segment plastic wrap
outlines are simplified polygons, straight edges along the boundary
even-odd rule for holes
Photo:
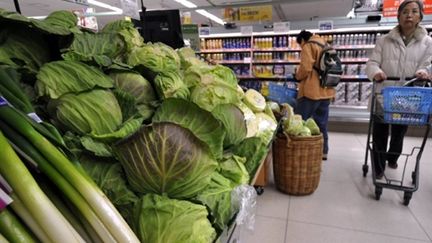
[[[239,211],[236,218],[236,224],[242,228],[245,228],[249,230],[253,230],[255,225],[256,205],[257,194],[255,188],[252,186],[246,185],[242,185],[235,188],[233,192],[233,199],[235,204],[239,205]]]

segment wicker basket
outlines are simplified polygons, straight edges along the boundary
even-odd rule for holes
[[[290,136],[287,138],[284,134],[278,135],[273,145],[273,152],[274,156],[273,161],[273,165],[276,187],[281,191],[291,195],[307,195],[313,193],[318,186],[320,178],[323,146],[323,140],[322,135],[307,137],[298,137]]]

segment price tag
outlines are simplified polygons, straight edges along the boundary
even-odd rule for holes
[[[243,59],[244,63],[250,63],[251,61],[251,57],[246,57]]]
[[[13,202],[12,198],[5,192],[1,189],[0,190],[0,211],[1,211],[7,207],[7,206]]]
[[[333,28],[333,21],[331,20],[327,20],[325,21],[319,21],[318,26],[320,31],[321,30],[332,30]]]
[[[253,31],[253,26],[241,26],[241,34],[244,35],[252,35]]]
[[[0,189],[4,191],[9,194],[13,191],[11,187],[4,178],[0,175]]]
[[[290,29],[290,22],[275,22],[273,25],[273,29],[275,33],[285,33],[289,31]]]
[[[210,35],[210,28],[208,27],[200,27],[199,30],[199,34],[202,36],[206,36]]]
[[[33,112],[31,113],[26,114],[33,120],[38,123],[42,123],[43,122],[41,118],[39,117],[38,116],[36,113]]]
[[[0,96],[0,108],[1,106],[5,106],[9,105],[9,102],[6,100],[7,99],[2,96]]]

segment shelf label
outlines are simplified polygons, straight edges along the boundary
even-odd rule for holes
[[[333,21],[331,20],[327,20],[325,21],[319,21],[318,25],[318,29],[321,30],[332,30],[333,28]]]
[[[273,25],[273,29],[275,33],[285,33],[289,31],[290,29],[290,22],[275,22]]]
[[[210,27],[200,27],[199,30],[199,34],[203,36],[207,36],[210,35]]]
[[[253,26],[241,26],[241,34],[244,35],[252,35],[253,31]]]
[[[251,57],[246,57],[243,59],[244,63],[250,63],[251,61]]]

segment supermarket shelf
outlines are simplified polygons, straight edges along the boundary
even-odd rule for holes
[[[296,81],[292,78],[288,78],[284,76],[275,76],[265,77],[247,76],[237,76],[238,79],[242,79],[257,80],[266,80],[289,81]]]
[[[238,79],[247,79],[266,80],[264,79],[271,80],[275,80],[292,81],[296,81],[292,78],[291,78],[284,76],[275,76],[265,77],[247,76],[237,76]],[[343,76],[342,77],[342,81],[345,82],[349,81],[360,82],[364,82],[369,81],[366,75],[345,75]]]
[[[242,60],[213,60],[214,63],[219,64],[240,64],[249,65],[250,63],[251,62],[246,62]]]
[[[299,48],[254,48],[256,49],[251,49],[255,52],[286,52],[293,51],[298,52],[302,50]]]
[[[245,52],[251,52],[252,49],[245,48],[241,48],[239,49],[212,49],[202,50],[198,53],[228,53]]]
[[[372,44],[370,45],[344,45],[334,46],[335,49],[339,50],[352,49],[356,49],[354,50],[358,49],[362,50],[363,49],[372,49],[376,46]]]
[[[280,63],[285,64],[285,63],[288,64],[299,64],[300,62],[300,60],[255,60],[254,59],[253,64],[282,64]]]
[[[368,60],[368,58],[343,58],[342,57],[341,62],[346,63],[366,63]]]

